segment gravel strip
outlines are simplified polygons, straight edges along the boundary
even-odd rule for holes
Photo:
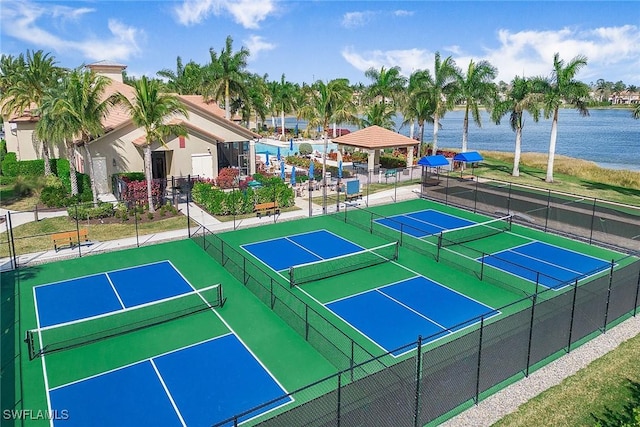
[[[529,376],[511,385],[482,401],[477,405],[456,416],[441,425],[447,427],[478,427],[491,425],[510,413],[516,411],[519,406],[544,391],[560,383],[565,379],[585,367],[591,362],[611,351],[623,342],[640,334],[640,315],[627,320],[597,337],[566,355],[554,361],[533,373]]]

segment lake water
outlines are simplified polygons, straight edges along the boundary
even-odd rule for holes
[[[556,153],[595,162],[604,168],[625,169],[640,171],[640,120],[633,120],[630,110],[614,109],[591,109],[589,117],[581,117],[575,109],[560,109],[559,115]],[[482,111],[482,129],[469,121],[468,150],[513,151],[515,143],[515,134],[510,127],[506,116],[499,125],[495,125],[489,118],[488,113]],[[522,151],[547,153],[551,128],[551,120],[541,119],[537,123],[527,114],[523,131]],[[442,126],[438,134],[438,146],[455,149],[461,149],[463,112],[459,110],[447,112],[441,122]],[[284,124],[288,128],[292,128],[298,123],[300,129],[304,129],[306,122],[287,117]],[[424,142],[432,141],[433,129],[432,125],[425,125]],[[405,135],[409,134],[408,126],[400,127],[402,119],[398,119],[396,130]],[[255,149],[272,151],[273,147],[266,147],[260,143]],[[341,127],[357,131],[357,127],[341,125]],[[313,147],[322,151],[322,144]],[[288,155],[288,149],[284,149],[281,154]],[[330,144],[329,149],[336,147]]]

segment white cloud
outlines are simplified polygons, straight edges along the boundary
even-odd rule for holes
[[[344,59],[355,68],[363,72],[371,68],[379,69],[383,66],[388,68],[396,66],[399,66],[403,75],[408,76],[415,71],[419,69],[427,69],[433,65],[433,53],[417,48],[401,50],[393,50],[385,51],[377,50],[359,53],[353,47],[345,47],[341,53]]]
[[[259,24],[271,14],[275,12],[274,0],[184,0],[182,4],[174,8],[175,13],[180,24],[187,26],[201,23],[212,14],[219,16],[226,12],[232,16],[235,22],[246,28],[254,29],[259,28]]]
[[[398,17],[413,16],[415,12],[406,10],[399,9],[399,10],[394,11],[393,14]]]
[[[243,40],[243,45],[246,46],[250,53],[250,60],[255,60],[259,56],[260,52],[265,51],[273,50],[276,46],[275,44],[267,42],[262,36],[252,35],[247,39]]]
[[[504,29],[498,31],[496,35],[497,46],[478,52],[469,52],[456,45],[447,46],[440,49],[443,58],[450,54],[461,69],[465,70],[471,60],[475,61],[486,60],[498,68],[498,80],[510,81],[517,75],[530,77],[535,76],[549,76],[552,69],[553,56],[557,51],[563,60],[568,61],[578,55],[586,55],[589,64],[579,72],[576,78],[587,82],[610,76],[612,67],[616,68],[616,75],[628,84],[636,84],[640,79],[640,28],[632,24],[616,27],[605,27],[583,30],[572,28],[545,31],[529,30],[514,32]],[[433,53],[419,48],[386,51],[376,50],[366,51],[347,46],[342,51],[343,58],[356,69],[363,72],[370,68],[400,66],[403,75],[409,75],[417,69],[428,69],[433,72]]]
[[[342,20],[341,25],[346,28],[354,28],[361,27],[365,25],[370,22],[377,13],[373,11],[363,11],[359,12],[348,12],[344,14]]]
[[[1,18],[3,33],[34,46],[35,48],[50,49],[58,53],[66,53],[70,51],[78,51],[86,58],[92,60],[102,59],[119,60],[126,60],[140,52],[140,41],[146,39],[143,31],[114,20],[108,20],[109,35],[92,36],[85,34],[74,34],[76,40],[59,36],[46,29],[44,25],[57,26],[61,22],[68,19],[79,20],[86,14],[96,12],[92,9],[82,8],[77,9],[66,7],[45,7],[36,3],[26,2],[3,1],[3,6]]]

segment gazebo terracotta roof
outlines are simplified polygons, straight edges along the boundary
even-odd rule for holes
[[[379,126],[375,125],[332,139],[332,142],[337,144],[353,146],[368,149],[372,149],[395,148],[419,145],[418,141]]]

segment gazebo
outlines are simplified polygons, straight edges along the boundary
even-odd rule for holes
[[[374,125],[333,139],[332,142],[341,145],[356,147],[368,152],[368,156],[367,171],[374,171],[379,162],[380,154],[380,150],[390,148],[407,148],[407,166],[413,165],[413,150],[420,142],[410,138],[379,126]]]

